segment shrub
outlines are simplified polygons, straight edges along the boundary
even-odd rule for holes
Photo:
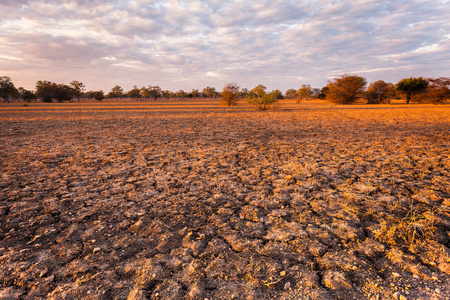
[[[239,87],[237,83],[231,82],[233,83],[227,83],[223,89],[222,94],[222,105],[227,106],[231,106],[236,105],[237,101],[239,97]]]
[[[260,110],[266,110],[273,107],[274,104],[278,102],[278,93],[277,91],[273,91],[270,93],[265,93],[266,87],[260,84],[252,90],[252,94],[248,95],[246,98],[246,102],[257,107]]]

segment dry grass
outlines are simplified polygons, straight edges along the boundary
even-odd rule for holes
[[[298,104],[293,101],[282,101],[274,111],[257,111],[241,103],[236,107],[222,107],[214,101],[158,102],[33,104],[25,108],[20,104],[0,104],[0,298],[101,299],[274,299],[390,299],[394,293],[428,299],[450,298],[450,249],[450,107],[430,105],[370,105],[336,106],[317,101]]]

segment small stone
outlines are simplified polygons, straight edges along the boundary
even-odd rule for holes
[[[398,298],[400,294],[399,292],[395,292],[393,295],[394,298],[397,299],[398,299]]]
[[[47,270],[42,271],[39,275],[39,277],[42,277],[46,275],[47,274]]]
[[[416,273],[415,275],[414,273],[413,278],[418,279],[420,279],[420,275],[419,277]]]
[[[56,276],[52,275],[48,277],[44,280],[49,283],[54,281],[54,277]]]
[[[441,293],[441,289],[440,288],[436,288],[435,291],[436,293],[440,294]]]
[[[399,296],[399,300],[407,300],[407,298],[405,296],[401,295]]]
[[[280,274],[281,277],[283,277],[287,274],[286,273],[285,271],[281,271]]]
[[[395,277],[400,277],[401,275],[400,274],[396,272],[392,272],[392,275]]]
[[[432,276],[431,278],[436,281],[438,281],[439,280],[437,276]]]
[[[96,247],[95,249],[94,247],[93,253],[96,253],[101,251],[101,248],[100,247]]]
[[[289,288],[290,290],[291,284],[290,282],[286,282],[285,287],[284,285],[284,289],[288,290]]]
[[[91,239],[91,243],[95,243],[96,241],[94,238],[92,241]]]

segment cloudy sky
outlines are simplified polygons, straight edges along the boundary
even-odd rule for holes
[[[258,84],[264,84],[269,90],[297,88],[303,83],[322,88],[328,80],[343,74],[355,74],[365,77],[370,82],[381,79],[395,83],[402,78],[414,76],[434,77],[450,76],[450,0],[406,0],[390,1],[368,0],[304,0],[260,0],[256,1],[228,0],[135,0],[83,0],[79,1],[63,0],[46,1],[36,0],[0,0],[0,76],[10,76],[15,84],[33,90],[37,79],[67,84],[74,79],[83,82],[88,90],[109,90],[118,84],[126,91],[136,86],[159,85],[162,89],[190,91],[214,85],[219,91],[227,82],[236,81],[241,87],[252,88]]]

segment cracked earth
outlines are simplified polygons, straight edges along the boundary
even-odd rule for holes
[[[284,101],[274,111],[256,111],[244,105],[228,108],[209,101],[160,101],[156,102],[33,104],[27,107],[17,103],[0,104],[0,299],[337,299],[450,299],[450,107],[430,105],[337,106],[320,103],[297,104]]]

